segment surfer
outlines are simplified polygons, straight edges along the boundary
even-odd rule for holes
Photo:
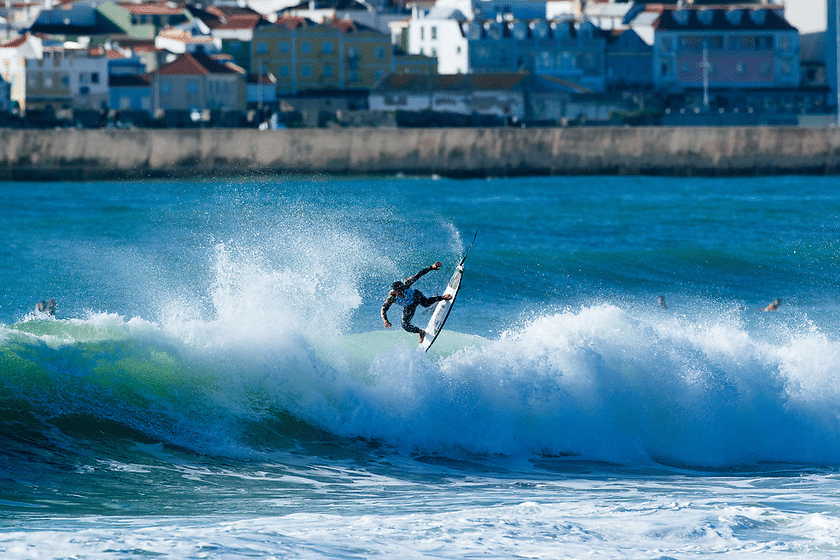
[[[41,314],[46,314],[50,316],[55,316],[56,307],[56,303],[55,299],[51,299],[48,304],[45,300],[41,300],[36,306],[36,313]]]
[[[778,310],[781,303],[781,301],[778,297],[774,301],[765,308],[762,310],[767,312],[772,311],[776,311]]]
[[[422,344],[426,332],[410,323],[418,305],[426,307],[443,300],[449,300],[453,297],[447,293],[443,296],[426,297],[418,290],[410,288],[420,277],[433,270],[439,270],[442,265],[441,261],[435,263],[403,281],[394,282],[381,310],[381,316],[386,328],[391,328],[392,325],[387,318],[387,311],[393,303],[403,306],[402,327],[405,331],[419,334],[419,340]]]

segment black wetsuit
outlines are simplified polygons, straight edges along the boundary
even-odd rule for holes
[[[387,311],[393,303],[397,303],[403,306],[402,324],[402,328],[408,332],[417,334],[422,330],[411,324],[411,322],[418,306],[428,307],[444,299],[442,296],[426,297],[419,290],[411,289],[410,286],[425,274],[434,269],[430,266],[420,271],[415,275],[408,278],[404,283],[404,294],[402,298],[398,296],[396,291],[392,289],[382,307],[381,314],[384,321],[388,321],[387,316]]]

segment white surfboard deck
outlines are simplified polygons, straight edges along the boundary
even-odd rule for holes
[[[453,297],[449,300],[442,300],[436,304],[433,313],[425,330],[425,335],[423,341],[419,345],[426,353],[439,335],[448,317],[454,303],[459,290],[463,273],[465,260],[470,249],[475,240],[475,236],[473,241],[467,249],[456,268],[443,295],[449,294]]]

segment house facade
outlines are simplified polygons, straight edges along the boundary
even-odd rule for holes
[[[223,63],[201,52],[181,54],[172,62],[162,66],[153,74],[152,93],[154,110],[231,110],[244,111],[246,104],[246,94],[245,71],[232,65]]]
[[[466,24],[470,72],[532,72],[538,75],[550,76],[575,83],[592,91],[605,91],[606,38],[594,24],[587,22],[578,24],[570,20],[550,21],[539,19],[528,21],[498,18],[493,20],[474,20]]]
[[[608,90],[643,89],[652,89],[654,81],[653,74],[653,45],[646,42],[637,31],[631,28],[625,28],[604,32],[607,38],[606,51],[606,86]]]
[[[320,90],[369,89],[387,75],[397,71],[397,63],[389,34],[382,33],[348,20],[336,20],[320,25],[308,19],[294,16],[283,16],[273,24],[255,29],[252,47],[252,64],[258,73],[270,73],[276,77],[278,94],[295,94],[305,91]]]
[[[100,49],[72,48],[61,46],[49,46],[44,48],[43,58],[26,60],[26,110],[34,109],[71,110],[98,110],[108,106],[109,99],[108,84],[108,58],[105,52]]]
[[[763,8],[749,9],[715,9],[704,7],[697,9],[664,10],[655,24],[655,40],[653,62],[655,85],[663,91],[682,91],[704,87],[752,89],[795,88],[799,85],[800,71],[799,34],[776,10]]]
[[[437,72],[441,74],[462,74],[470,71],[469,52],[468,44],[464,26],[467,21],[467,17],[457,9],[440,7],[431,9],[421,17],[412,17],[407,27],[407,50],[411,53],[435,58],[437,62]]]

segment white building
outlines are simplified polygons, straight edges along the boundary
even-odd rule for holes
[[[42,59],[43,53],[43,44],[41,39],[31,34],[25,34],[15,39],[0,45],[0,75],[11,86],[11,101],[17,103],[21,110],[25,110],[26,104],[26,61]]]
[[[461,74],[469,72],[468,42],[464,34],[463,24],[468,18],[460,11],[454,8],[436,7],[420,16],[416,11],[408,25],[408,52],[412,54],[419,54],[438,58],[438,74]]]

